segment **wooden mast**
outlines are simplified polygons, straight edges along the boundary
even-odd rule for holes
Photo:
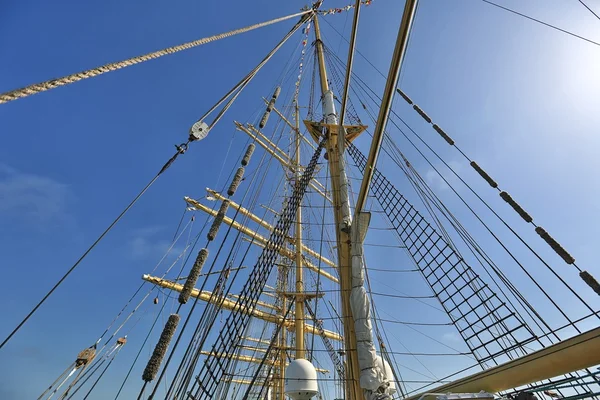
[[[296,274],[295,320],[295,327],[296,359],[305,358],[304,327],[305,320],[304,305],[304,299],[302,293],[304,289],[303,279],[302,244],[302,204],[300,203],[296,212],[296,227],[295,240],[296,250],[295,254]],[[300,183],[300,148],[299,121],[299,108],[296,97],[295,102],[295,120],[296,126],[295,133],[295,164],[296,168],[295,181],[296,186]]]
[[[327,140],[326,148],[329,164],[333,196],[334,213],[336,226],[336,233],[342,307],[342,316],[344,328],[344,344],[346,351],[346,399],[353,400],[363,399],[362,391],[359,385],[359,370],[356,350],[356,341],[355,326],[350,307],[351,272],[350,263],[350,237],[347,231],[343,230],[342,202],[340,190],[340,167],[339,160],[341,156],[337,145],[338,135],[338,130],[329,124],[336,124],[337,121],[329,121],[327,113],[331,111],[335,114],[332,94],[329,88],[325,64],[323,44],[321,38],[318,18],[315,14],[314,20],[316,41],[316,48],[318,60],[321,91],[325,122],[323,126]],[[332,119],[337,119],[334,114]]]
[[[278,400],[285,400],[284,385],[285,380],[286,358],[287,337],[285,329],[280,329],[279,338],[279,353],[277,369],[277,380],[274,385],[277,389],[275,395]],[[279,264],[278,267],[278,280],[281,284],[280,290],[284,292],[287,290],[287,274],[285,270],[286,266]],[[287,304],[286,297],[278,293],[277,296],[280,301],[280,308],[279,312],[283,321],[285,317],[285,313],[287,309]]]

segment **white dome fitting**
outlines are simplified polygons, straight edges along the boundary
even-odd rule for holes
[[[307,400],[318,394],[317,373],[314,366],[307,359],[296,359],[291,362],[286,369],[285,376],[285,394],[294,400]]]
[[[388,388],[389,394],[394,395],[397,391],[396,384],[393,373],[391,367],[387,361],[382,359],[382,357],[378,355],[377,357],[377,364],[384,374],[386,379],[390,383]],[[384,362],[382,366],[382,361]]]

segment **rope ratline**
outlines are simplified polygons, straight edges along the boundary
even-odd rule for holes
[[[501,190],[495,180],[474,161],[469,159],[463,151],[455,145],[454,140],[440,127],[436,124],[432,122],[431,118],[419,107],[403,92],[397,87],[396,92],[423,118],[432,125],[434,130],[450,145],[455,147],[470,163],[471,167],[493,188],[499,190],[499,195],[524,221],[533,225],[533,217],[505,191]],[[579,275],[584,282],[598,294],[600,295],[600,285],[593,276],[586,271],[582,271],[575,263],[575,258],[551,236],[542,227],[536,226],[535,231],[567,264],[573,265],[580,271]]]
[[[257,29],[269,25],[313,12],[312,10],[305,10],[301,12],[274,19],[234,30],[200,39],[160,50],[143,55],[134,57],[121,61],[107,64],[81,72],[50,80],[0,94],[0,104],[5,103],[79,81],[140,63],[192,48],[225,38]]]

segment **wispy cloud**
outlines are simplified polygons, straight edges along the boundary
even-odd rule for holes
[[[172,244],[171,240],[165,239],[167,232],[162,227],[152,226],[134,230],[128,243],[128,248],[129,254],[133,259],[142,260],[160,260],[169,251],[168,260],[174,260],[184,251],[185,244],[181,241],[171,248]]]
[[[459,181],[458,178],[443,165],[437,166],[437,170],[443,174],[446,179],[446,182],[433,168],[429,168],[425,174],[425,179],[434,190],[449,190],[450,186],[446,183],[447,182],[458,190],[460,188],[456,185]],[[451,161],[447,163],[457,174],[461,174],[462,169],[463,165],[456,161]]]
[[[73,222],[68,211],[68,204],[75,199],[68,185],[45,176],[23,172],[4,164],[0,164],[0,216],[21,219],[40,224]]]
[[[442,335],[442,339],[447,342],[459,342],[461,338],[459,337],[457,333],[453,332],[447,332]]]

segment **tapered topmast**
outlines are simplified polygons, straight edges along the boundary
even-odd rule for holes
[[[338,267],[340,279],[340,288],[342,304],[342,315],[344,327],[344,345],[347,350],[346,379],[346,399],[362,399],[361,390],[359,384],[359,375],[358,360],[356,354],[356,337],[349,296],[351,285],[350,252],[350,240],[348,222],[342,214],[343,202],[347,208],[349,201],[347,191],[342,194],[339,176],[346,171],[341,171],[339,162],[341,155],[337,146],[338,134],[338,120],[335,108],[333,94],[328,85],[327,74],[324,57],[324,51],[318,18],[315,14],[314,19],[316,42],[323,110],[324,122],[322,128],[327,140],[326,146],[332,186],[338,257]]]

